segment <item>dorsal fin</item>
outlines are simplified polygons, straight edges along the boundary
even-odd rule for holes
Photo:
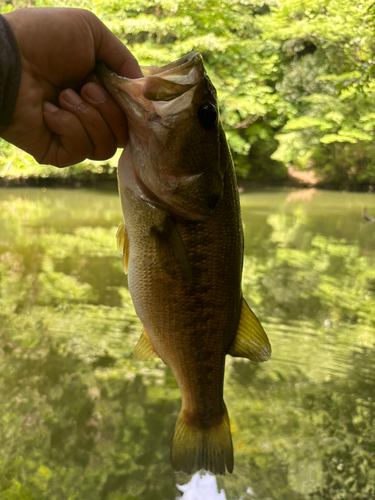
[[[144,328],[143,328],[141,336],[136,346],[132,355],[133,359],[146,359],[155,358],[159,357],[152,345],[148,337]]]
[[[232,357],[242,357],[247,358],[253,361],[260,362],[268,360],[271,355],[271,346],[264,330],[259,321],[249,307],[245,300],[242,298],[241,314],[236,336],[228,352]]]

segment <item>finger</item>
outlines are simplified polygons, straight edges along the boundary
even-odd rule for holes
[[[107,66],[118,74],[130,78],[139,78],[143,76],[139,66],[137,60],[121,41],[101,22],[98,23],[98,19],[94,16],[90,18],[90,24],[94,34],[94,38],[96,46],[96,60],[103,60],[107,65]]]
[[[63,109],[61,109],[46,101],[43,107],[43,114],[44,120],[47,126],[54,134],[49,141],[49,146],[43,157],[36,157],[38,163],[54,165],[58,167],[64,167],[76,164],[91,156],[94,150],[94,147],[88,135],[79,119],[73,114]]]
[[[66,89],[60,93],[59,101],[62,108],[72,113],[78,118],[90,139],[94,149],[89,158],[93,160],[104,160],[113,156],[117,148],[117,141],[110,128],[101,114],[95,108],[85,101],[75,92],[71,89]]]
[[[117,147],[125,147],[128,139],[128,131],[126,115],[125,114],[106,90],[101,86],[94,82],[90,82],[82,87],[81,92],[82,98],[97,110],[101,115],[107,124],[115,138],[117,143]]]

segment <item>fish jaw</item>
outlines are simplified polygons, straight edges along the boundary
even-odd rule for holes
[[[173,108],[174,116],[189,105],[192,97],[187,91],[195,87],[204,74],[204,70],[200,54],[190,54],[175,62],[162,67],[150,66],[141,68],[144,75],[142,78],[132,79],[120,76],[113,72],[101,61],[97,62],[96,71],[99,78],[115,100],[126,113],[130,129],[135,131],[138,136],[143,132],[149,134],[149,129],[143,125],[148,122],[148,117],[165,116],[172,113],[169,105],[171,88],[175,85],[177,92],[174,99]],[[161,86],[165,83],[159,80],[163,80],[169,84],[167,89],[163,94]],[[156,77],[160,85],[152,85]],[[158,88],[161,88],[160,92],[156,95]],[[179,94],[177,89],[181,89]]]
[[[133,80],[118,76],[101,65],[97,70],[103,83],[114,98],[126,113],[129,123],[130,148],[136,170],[137,176],[158,201],[160,207],[164,205],[171,213],[194,220],[200,220],[211,216],[223,194],[223,178],[224,172],[221,167],[219,146],[221,130],[216,99],[216,92],[204,70],[201,55],[191,54],[174,63],[160,68],[143,68],[146,77]]]

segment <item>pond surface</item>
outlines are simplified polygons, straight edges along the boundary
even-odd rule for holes
[[[375,218],[375,195],[295,190],[253,192],[242,196],[245,242],[243,294],[264,325],[273,347],[273,358],[263,365],[227,356],[225,398],[230,416],[235,452],[234,475],[220,476],[175,474],[170,467],[169,452],[175,421],[180,408],[180,394],[171,371],[157,360],[133,361],[130,356],[142,330],[132,306],[114,236],[122,217],[117,194],[83,190],[1,189],[0,196],[0,500],[211,500],[216,499],[241,500],[368,500],[375,497],[375,224],[362,219],[363,206]]]

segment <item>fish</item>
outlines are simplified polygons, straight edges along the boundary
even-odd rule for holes
[[[271,346],[264,329],[242,296],[241,285],[244,245],[239,196],[233,162],[220,119],[216,91],[205,70],[202,57],[199,53],[190,53],[167,65],[142,67],[143,77],[134,80],[120,77],[101,64],[96,68],[100,80],[126,114],[128,122],[129,140],[121,155],[118,166],[118,185],[124,219],[117,232],[117,244],[123,255],[123,263],[134,308],[144,328],[133,354],[136,359],[159,357],[173,372],[181,392],[182,404],[177,420],[171,447],[172,468],[191,474],[202,469],[217,474],[232,473],[234,464],[233,446],[228,414],[223,396],[224,371],[226,355],[246,358],[257,362],[266,361],[271,355]]]

